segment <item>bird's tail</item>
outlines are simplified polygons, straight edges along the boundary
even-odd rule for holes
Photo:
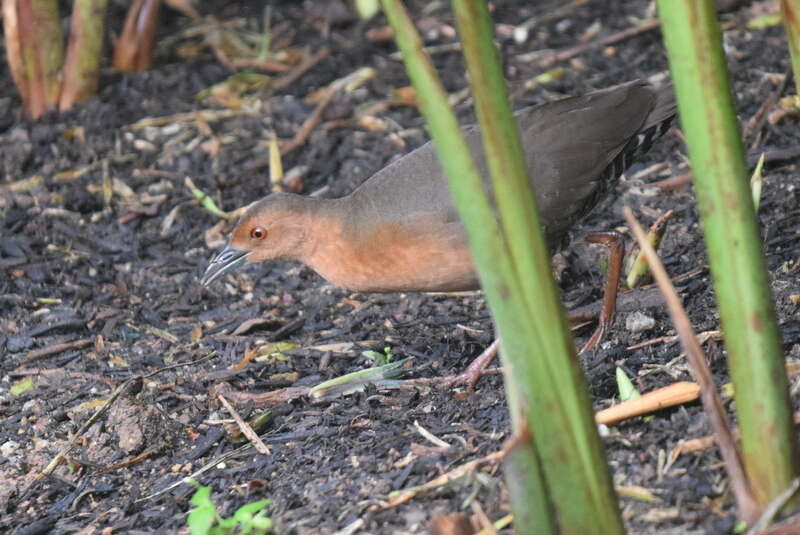
[[[656,91],[656,102],[651,112],[648,116],[636,140],[641,140],[637,149],[645,153],[655,141],[667,132],[676,116],[677,108],[674,91],[672,84],[668,84]]]
[[[611,176],[617,177],[627,170],[636,157],[649,151],[653,144],[669,130],[676,116],[677,106],[672,85],[669,84],[657,90],[655,105],[636,136],[633,136],[625,147],[617,156],[607,170]]]

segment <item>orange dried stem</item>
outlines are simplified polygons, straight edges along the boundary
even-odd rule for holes
[[[694,382],[682,381],[644,394],[639,397],[614,405],[595,414],[595,419],[598,424],[610,425],[628,419],[673,406],[697,400],[700,394],[700,387]]]
[[[28,85],[23,63],[16,5],[17,0],[3,0],[2,8],[6,54],[12,78],[19,92],[25,100],[28,92]]]
[[[154,46],[154,37],[161,0],[135,0],[128,12],[122,34],[116,44],[113,61],[114,68],[120,71],[134,71],[147,69],[151,62]]]
[[[46,112],[56,107],[60,92],[60,70],[63,59],[63,46],[57,0],[3,0],[4,28],[8,59],[13,78],[22,97],[26,113],[31,118],[37,118]]]

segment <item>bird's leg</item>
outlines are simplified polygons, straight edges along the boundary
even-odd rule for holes
[[[596,330],[581,349],[580,354],[593,349],[601,342],[614,318],[618,288],[621,276],[622,265],[625,249],[622,237],[617,231],[591,233],[584,239],[590,243],[600,243],[606,246],[609,250],[607,274],[602,307]]]
[[[596,330],[590,338],[581,349],[581,353],[596,347],[603,338],[606,332],[613,321],[616,305],[617,292],[621,276],[622,264],[625,249],[622,237],[617,231],[591,233],[584,238],[590,243],[600,243],[607,246],[609,250],[608,268],[603,303]],[[468,367],[460,374],[436,378],[432,380],[424,380],[425,384],[432,382],[448,386],[462,384],[467,386],[467,395],[472,393],[478,380],[484,375],[496,370],[485,370],[498,354],[500,340],[498,338],[470,363]],[[414,382],[423,382],[418,380],[410,380]]]
[[[483,376],[488,366],[497,356],[500,342],[500,338],[496,338],[478,357],[475,358],[463,372],[450,378],[453,384],[465,384],[467,387],[467,393],[470,394],[474,391],[475,385],[479,379]]]
[[[475,384],[483,375],[498,372],[498,370],[485,370],[494,359],[497,356],[500,342],[499,338],[493,341],[479,356],[475,358],[463,372],[459,374],[432,378],[420,378],[407,380],[406,383],[411,384],[429,384],[433,383],[444,386],[449,387],[456,385],[467,385],[467,390],[465,396],[474,392]]]
[[[580,353],[593,349],[601,342],[614,319],[618,289],[621,276],[622,264],[625,252],[624,242],[621,234],[615,231],[593,233],[586,236],[585,240],[590,243],[599,243],[605,245],[609,250],[607,275],[604,293],[603,303],[596,330],[581,349]],[[447,384],[466,384],[468,393],[473,392],[476,383],[485,373],[488,366],[497,355],[500,339],[496,340],[471,362],[469,366],[460,374],[442,379]]]

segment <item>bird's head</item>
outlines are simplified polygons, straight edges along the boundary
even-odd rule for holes
[[[211,261],[201,280],[201,284],[206,286],[223,275],[247,263],[253,263],[273,259],[302,259],[304,244],[307,234],[308,198],[286,193],[276,193],[268,196],[250,206],[238,222],[232,233],[228,243]]]

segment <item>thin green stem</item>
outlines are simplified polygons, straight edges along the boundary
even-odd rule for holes
[[[714,3],[710,0],[658,0],[658,7],[676,89],[681,120],[685,130],[694,178],[694,185],[705,237],[736,396],[736,410],[740,425],[745,468],[758,502],[764,506],[786,489],[798,472],[797,451],[793,431],[787,378],[761,245],[758,224],[749,188],[739,126],[735,114]]]

